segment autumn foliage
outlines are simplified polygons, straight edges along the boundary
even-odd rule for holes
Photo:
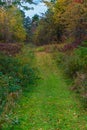
[[[13,6],[13,7],[6,8],[2,7],[0,7],[0,41],[7,42],[11,42],[24,41],[26,36],[26,34],[23,24],[23,20],[20,10]]]
[[[34,36],[34,43],[38,45],[48,44],[55,43],[59,43],[64,42],[68,39],[72,39],[70,44],[72,44],[73,41],[77,46],[77,42],[80,41],[80,42],[86,40],[87,38],[87,10],[86,1],[80,0],[58,0],[55,2],[46,2],[46,4],[48,7],[49,8],[45,15],[45,17],[43,17],[39,20],[38,25],[35,31]],[[68,46],[67,48],[69,48]]]

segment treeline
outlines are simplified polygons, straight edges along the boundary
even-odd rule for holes
[[[0,9],[0,42],[5,43],[3,42],[7,43],[11,43],[24,42],[31,42],[33,38],[32,37],[34,31],[37,25],[37,21],[39,21],[39,16],[37,15],[35,15],[31,20],[30,17],[26,17],[24,11],[17,7],[18,6],[13,5],[11,6],[5,7],[1,6]]]
[[[48,8],[48,11],[40,17],[37,15],[35,15],[31,20],[30,18],[25,16],[24,12],[18,8],[18,6],[13,5],[9,7],[0,6],[0,41],[7,42],[18,42],[16,41],[32,42],[36,45],[42,45],[46,44],[53,43],[65,42],[66,40],[71,42],[73,41],[77,41],[81,42],[83,40],[87,39],[87,3],[85,0],[82,4],[82,2],[77,2],[73,0],[68,1],[66,0],[60,1],[62,0],[60,0],[56,1],[54,0],[50,2],[45,2]]]
[[[73,0],[68,0],[70,1],[64,0],[57,0],[59,1],[45,2],[48,7],[48,10],[44,16],[39,20],[38,25],[34,33],[34,43],[38,45],[41,45],[51,43],[65,42],[67,40],[71,42],[74,41],[79,41],[79,42],[83,40],[87,39],[87,3],[85,0],[83,3],[79,1],[77,2]]]

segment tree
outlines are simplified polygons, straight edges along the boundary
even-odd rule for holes
[[[39,15],[35,14],[32,18],[32,22],[38,22],[39,20]]]
[[[44,17],[40,18],[38,25],[35,31],[34,32],[34,43],[40,45],[47,44],[56,41],[57,43],[65,40],[70,38],[73,41],[79,41],[79,44],[82,40],[83,41],[87,34],[87,28],[86,30],[87,24],[87,8],[86,3],[79,0],[80,1],[68,0],[70,1],[64,0],[58,0],[56,1],[54,0],[50,2],[45,2],[48,7],[48,11],[46,13]]]
[[[32,35],[31,30],[31,26],[32,22],[30,18],[29,17],[25,17],[24,20],[24,25],[26,32],[26,42],[29,42],[31,39]]]
[[[23,19],[20,11],[17,7],[13,6],[10,8],[6,8],[8,9],[2,8],[0,8],[0,37],[1,35],[0,40],[3,40],[5,42],[9,42],[20,41],[24,41],[25,39],[26,34],[25,30],[23,26]]]
[[[80,40],[80,41],[84,40],[84,38],[86,34],[87,29],[85,28],[85,24],[87,20],[87,6],[86,8],[85,3],[79,2],[81,3],[72,2],[68,4],[66,9],[64,13],[62,15],[62,19],[64,19],[64,21],[66,24],[66,30],[68,34],[69,37],[69,35],[73,37],[74,37],[75,40]]]
[[[52,15],[49,10],[45,15],[45,17],[40,18],[40,19],[36,28],[34,32],[34,36],[33,40],[34,38],[34,43],[38,45],[41,45],[50,43],[54,38],[53,38],[55,34],[55,29],[54,24],[52,20]]]
[[[85,27],[86,22],[83,22],[87,20],[87,7],[85,3],[84,1],[84,3],[79,0],[78,2],[77,2],[73,0],[68,0],[70,1],[64,0],[57,0],[57,1],[52,7],[51,5],[51,9],[52,9],[54,13],[53,13],[54,15],[53,16],[55,24],[59,25],[58,33],[62,36],[65,35],[67,38],[72,37],[76,40],[76,39],[78,40],[79,39],[80,41],[83,40],[86,34],[86,30],[87,31]]]

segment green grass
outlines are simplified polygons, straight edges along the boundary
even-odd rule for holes
[[[43,46],[41,46],[37,48],[36,51],[39,52],[43,52],[45,49],[45,47]]]
[[[80,102],[76,97],[74,93],[69,90],[69,86],[66,83],[61,74],[60,70],[58,70],[56,65],[54,61],[51,58],[50,54],[47,54],[43,52],[38,52],[36,55],[36,65],[38,68],[40,72],[40,77],[43,77],[38,81],[38,85],[34,86],[31,86],[31,89],[30,89],[23,94],[19,103],[20,104],[18,108],[14,112],[14,117],[15,117],[17,121],[11,126],[10,125],[6,128],[3,130],[86,130],[87,128],[87,112],[83,110],[82,106],[81,106]]]

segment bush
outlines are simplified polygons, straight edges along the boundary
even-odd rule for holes
[[[58,52],[57,54],[57,51],[54,55],[55,60],[56,59],[58,67],[59,66],[60,66],[68,78],[72,79],[73,83],[73,85],[71,89],[77,91],[75,92],[79,93],[82,98],[84,102],[86,107],[87,107],[86,105],[87,103],[87,48],[84,46],[79,46],[78,48],[71,53],[66,53]]]
[[[5,56],[7,55],[0,54],[0,62],[1,60],[0,68],[0,72],[4,73],[2,74],[7,74],[12,77],[15,78],[16,77],[17,82],[19,82],[24,88],[24,84],[26,87],[26,84],[33,84],[37,78],[36,74],[35,73],[36,69],[35,68],[30,65],[32,64],[27,63],[29,64],[26,63],[22,64],[20,60],[20,59],[14,57],[14,58],[10,56]]]
[[[5,74],[9,73],[10,74],[15,76],[17,74],[20,64],[17,59],[12,57],[13,56],[7,56],[3,54],[0,53],[0,62],[1,60],[0,67],[0,71],[4,73]]]
[[[16,106],[15,105],[17,101],[17,99],[21,96],[19,96],[23,90],[27,87],[30,87],[31,83],[32,84],[34,85],[37,79],[37,76],[36,71],[37,71],[35,67],[32,67],[32,63],[30,64],[26,62],[22,61],[23,59],[20,60],[20,56],[18,57],[7,56],[1,53],[0,54],[0,117],[1,115],[0,122],[0,129],[1,127],[5,121],[3,122],[2,120],[6,119],[5,118],[5,115],[8,115],[12,109],[12,108]],[[32,55],[30,57],[32,57],[33,53]],[[29,58],[29,54],[28,57]],[[4,117],[3,115],[4,113]],[[2,118],[3,116],[4,118]],[[3,123],[1,123],[2,121]],[[25,63],[22,63],[23,62]]]
[[[79,47],[79,48],[75,50],[71,53],[65,53],[59,52],[54,54],[54,56],[57,62],[57,64],[61,66],[64,71],[67,75],[68,76],[71,78],[74,78],[76,76],[77,72],[82,72],[87,73],[87,48],[83,47]]]
[[[69,56],[66,56],[65,61],[63,65],[65,69],[64,68],[64,72],[70,77],[73,78],[75,77],[77,72],[81,71],[83,66],[81,63],[82,63],[79,56],[73,55]]]
[[[13,77],[10,75],[5,75],[2,73],[0,73],[0,107],[1,105],[0,111],[2,111],[4,106],[5,106],[8,96],[13,93],[20,91],[21,87],[19,83],[18,85],[17,79]],[[14,99],[13,98],[13,100],[14,100]]]
[[[75,55],[78,55],[80,59],[82,65],[83,71],[87,73],[87,47],[80,47],[75,51]]]
[[[76,72],[78,72],[80,70],[81,66],[80,62],[79,57],[78,57],[74,55],[69,55],[65,53],[60,52],[58,53],[59,54],[55,53],[55,58],[58,66],[60,66],[64,72],[69,78],[73,78],[76,74]]]

